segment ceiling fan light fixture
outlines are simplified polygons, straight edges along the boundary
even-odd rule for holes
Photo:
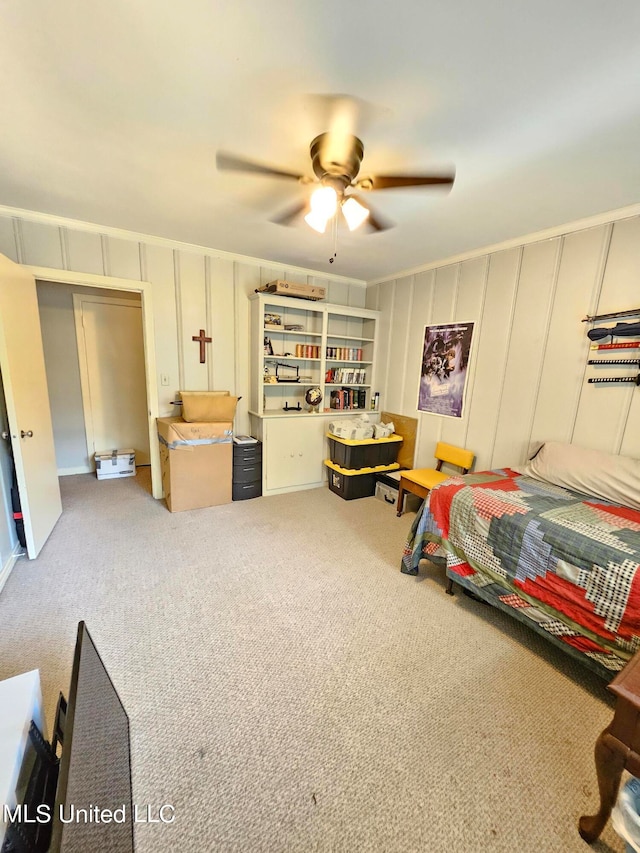
[[[336,212],[338,204],[338,199],[337,194],[334,188],[330,186],[321,186],[313,192],[310,201],[312,212],[317,214],[327,220],[331,218]]]
[[[320,233],[324,233],[325,232],[328,219],[321,214],[313,210],[304,217],[304,218],[308,225],[313,229]]]
[[[356,230],[369,216],[369,210],[353,198],[347,198],[342,205],[342,211],[350,231]]]

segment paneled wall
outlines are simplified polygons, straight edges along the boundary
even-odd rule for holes
[[[442,440],[475,450],[477,470],[524,462],[531,442],[559,440],[640,458],[640,389],[631,384],[597,385],[586,383],[587,377],[636,375],[639,367],[604,368],[586,365],[591,351],[584,316],[640,308],[640,218],[634,217],[483,255],[368,287],[366,307],[382,309],[380,390],[384,409],[419,418],[416,466],[432,465],[435,442]],[[416,412],[425,324],[473,320],[475,324],[464,417],[456,419]],[[605,357],[639,357],[638,350],[603,353]]]
[[[151,282],[154,320],[159,409],[161,415],[175,414],[172,402],[178,389],[199,390],[227,389],[241,397],[236,420],[236,431],[248,432],[250,426],[247,411],[249,395],[249,294],[262,284],[278,278],[321,286],[327,288],[327,301],[362,307],[365,301],[365,289],[362,282],[344,278],[318,276],[312,270],[290,269],[283,266],[260,265],[255,259],[229,256],[215,251],[107,229],[100,234],[91,226],[48,219],[38,214],[13,216],[0,211],[0,253],[21,264]],[[207,347],[206,364],[199,363],[199,345],[191,340],[202,327],[213,340]],[[161,376],[168,377],[168,385],[161,385]]]

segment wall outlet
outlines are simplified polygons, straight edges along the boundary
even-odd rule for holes
[[[168,386],[170,383],[170,379],[168,374],[161,374],[160,377],[160,381],[162,386]]]

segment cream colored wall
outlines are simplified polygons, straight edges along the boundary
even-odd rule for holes
[[[152,283],[159,409],[161,415],[174,414],[173,400],[179,389],[200,390],[228,389],[243,398],[239,403],[235,426],[237,432],[248,432],[250,427],[247,409],[249,394],[249,301],[246,297],[263,283],[278,278],[326,287],[328,301],[362,307],[365,300],[365,287],[355,280],[318,276],[311,270],[292,269],[276,265],[261,265],[253,259],[230,256],[211,250],[109,229],[101,233],[92,226],[59,220],[40,214],[9,215],[0,211],[0,252],[15,261],[26,265],[102,275]],[[214,342],[207,346],[207,362],[199,364],[199,346],[190,339],[203,327]],[[168,385],[161,385],[161,376],[168,377]]]
[[[559,440],[640,458],[640,389],[631,384],[588,385],[588,376],[636,375],[639,367],[601,368],[586,365],[589,354],[588,324],[580,322],[584,316],[640,307],[640,217],[636,216],[538,241],[522,240],[524,244],[379,283],[368,288],[366,306],[383,310],[380,350],[382,408],[419,418],[415,466],[432,465],[435,442],[442,440],[475,450],[477,470],[523,462],[531,441]],[[424,324],[474,320],[475,328],[464,418],[459,420],[416,412]],[[638,351],[617,351],[618,357],[638,357]]]

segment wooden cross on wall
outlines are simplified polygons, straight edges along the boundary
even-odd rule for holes
[[[199,329],[199,336],[192,336],[192,341],[199,342],[200,348],[200,363],[205,363],[206,357],[205,344],[213,342],[211,337],[206,337],[204,329]]]

